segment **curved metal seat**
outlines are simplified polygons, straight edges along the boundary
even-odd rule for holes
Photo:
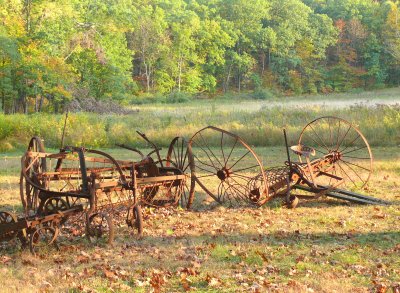
[[[314,148],[303,145],[295,145],[290,147],[290,149],[296,154],[308,158],[311,156],[315,156],[316,153]]]

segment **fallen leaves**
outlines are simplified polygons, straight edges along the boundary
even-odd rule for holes
[[[166,281],[166,277],[164,273],[158,270],[153,270],[150,281],[150,284],[153,289],[155,293],[157,293],[161,292],[161,288],[163,284],[164,285]]]
[[[218,287],[222,283],[220,279],[209,275],[210,274],[207,274],[205,280],[207,282],[208,286],[213,287]]]
[[[190,287],[191,281],[187,278],[187,274],[186,273],[182,273],[180,276],[180,280],[183,288],[185,291],[190,291],[191,289],[191,285]]]
[[[0,262],[1,264],[5,264],[9,263],[12,259],[11,257],[4,255],[0,257]]]

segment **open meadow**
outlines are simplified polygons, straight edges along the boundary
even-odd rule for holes
[[[167,208],[163,209],[144,208],[144,236],[139,239],[123,221],[117,221],[116,240],[112,247],[103,243],[97,246],[90,244],[83,235],[60,237],[60,250],[48,249],[33,257],[27,249],[21,250],[17,240],[0,248],[0,280],[3,292],[61,291],[78,292],[178,292],[191,290],[201,292],[370,292],[400,292],[400,122],[399,89],[392,89],[380,94],[366,93],[376,100],[367,105],[361,104],[362,94],[352,94],[346,98],[339,95],[320,99],[290,99],[284,102],[246,101],[199,101],[175,106],[160,104],[138,106],[138,112],[126,116],[108,115],[99,117],[94,114],[70,114],[66,136],[67,144],[83,144],[101,149],[119,159],[135,159],[129,152],[113,147],[117,142],[145,148],[135,133],[134,129],[140,129],[163,148],[163,153],[173,137],[180,134],[188,138],[197,130],[209,124],[224,128],[241,136],[253,147],[265,168],[283,165],[286,159],[282,128],[287,127],[290,144],[295,144],[302,128],[307,122],[320,116],[335,115],[355,123],[370,143],[374,159],[373,173],[366,187],[352,190],[394,202],[387,206],[373,206],[356,204],[325,198],[300,202],[296,209],[288,209],[279,197],[259,208],[248,206],[231,208],[227,205],[218,205],[197,185],[193,210]],[[29,137],[35,134],[42,136],[49,151],[55,151],[59,144],[64,116],[56,115],[0,116],[0,209],[20,213],[22,209],[19,197],[20,160]],[[335,106],[329,106],[331,98],[335,100]]]

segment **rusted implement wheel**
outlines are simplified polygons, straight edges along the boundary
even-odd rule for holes
[[[55,213],[64,211],[69,209],[69,205],[64,199],[60,198],[54,198],[54,197],[46,200],[46,201],[44,204],[44,214],[46,215],[55,214]]]
[[[39,190],[34,186],[26,180],[22,172],[21,171],[20,180],[20,195],[23,207],[26,214],[30,211],[36,212],[38,205],[38,200]],[[41,181],[38,177],[39,174],[47,171],[46,163],[46,159],[33,156],[29,156],[31,157],[27,157],[23,163],[23,168],[26,168],[26,174],[32,182],[43,188],[45,183]],[[44,145],[42,141],[39,137],[35,136],[30,141],[28,147],[27,152],[45,152]]]
[[[171,142],[168,150],[166,162],[166,167],[174,167],[181,170],[182,174],[186,175],[186,178],[179,191],[180,193],[180,198],[179,203],[181,207],[185,208],[190,209],[193,203],[194,197],[195,183],[195,179],[193,175],[194,169],[194,161],[188,150],[188,145],[186,140],[182,137],[175,137]]]
[[[108,244],[112,244],[114,239],[114,228],[112,219],[111,215],[104,213],[96,213],[91,215],[87,214],[86,218],[86,236],[89,241],[94,244],[104,241]]]
[[[141,207],[140,205],[135,205],[130,209],[128,210],[127,221],[128,226],[132,228],[138,232],[136,233],[140,236],[142,236],[143,232],[143,217]]]
[[[5,225],[12,224],[10,223],[15,223],[17,220],[14,214],[5,211],[1,211],[0,214],[0,226]],[[19,233],[16,231],[11,231],[13,232],[4,233],[0,233],[0,242],[6,242],[10,241],[15,238],[15,236]]]
[[[197,183],[201,186],[203,190],[215,200],[220,203],[226,202],[232,205],[247,203],[262,205],[269,199],[268,194],[267,179],[261,162],[253,150],[238,136],[227,131],[212,126],[208,126],[194,134],[189,143],[189,152],[193,159],[195,164],[192,173]]]
[[[341,118],[330,116],[326,116],[314,120],[305,126],[300,135],[298,142],[299,145],[304,145],[315,149],[315,156],[311,157],[311,160],[327,158],[330,162],[323,171],[333,176],[321,176],[315,179],[318,184],[329,187],[333,187],[339,183],[339,188],[354,188],[358,189],[364,187],[370,178],[373,167],[373,156],[369,144],[361,132],[351,123]],[[300,161],[305,162],[304,158],[300,156]],[[334,177],[343,178],[343,180],[336,179]]]
[[[56,239],[59,233],[59,230],[57,226],[53,225],[43,225],[34,230],[30,235],[29,247],[32,254],[35,254],[45,247],[49,247],[50,245],[54,245],[58,250]]]

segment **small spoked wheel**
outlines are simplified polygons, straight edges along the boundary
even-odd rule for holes
[[[56,241],[59,231],[58,227],[54,225],[42,225],[44,226],[40,226],[33,231],[30,235],[29,243],[29,247],[32,254],[36,254],[40,251],[44,249],[45,247],[49,247],[53,245],[58,250],[58,246]]]
[[[195,165],[192,172],[192,175],[203,190],[216,201],[220,203],[227,203],[233,205],[253,204],[258,205],[264,204],[269,198],[267,178],[261,162],[253,150],[239,136],[224,130],[212,126],[208,126],[194,134],[189,142],[189,153],[193,158]]]
[[[141,207],[140,205],[134,205],[133,207],[128,210],[127,220],[127,224],[129,228],[130,227],[134,229],[138,236],[142,236],[143,232],[143,216],[142,212]]]
[[[328,187],[333,187],[359,189],[364,187],[370,178],[373,167],[373,156],[369,144],[361,132],[351,123],[341,118],[331,116],[327,116],[313,120],[305,126],[300,135],[298,142],[299,145],[305,145],[314,149],[316,154],[310,160],[320,160],[320,170],[324,176],[319,176],[316,180],[318,185]],[[300,162],[306,161],[300,156]]]
[[[87,214],[86,217],[86,236],[89,241],[94,244],[105,242],[108,244],[112,244],[114,239],[114,228],[111,215],[104,213],[96,213],[91,215]]]
[[[195,179],[193,175],[194,167],[194,163],[193,156],[189,153],[188,148],[188,144],[186,140],[182,137],[175,137],[171,142],[168,150],[166,162],[166,167],[174,167],[180,170],[185,177],[183,184],[179,185],[179,200],[178,204],[184,208],[190,209],[193,203],[194,197],[195,183]]]
[[[17,221],[15,215],[11,213],[5,211],[1,211],[0,214],[0,225],[3,226],[10,225],[8,224],[14,223]],[[11,231],[0,235],[0,242],[6,242],[10,241],[15,238],[15,236],[19,233],[16,231]]]
[[[46,200],[46,201],[43,208],[45,216],[46,215],[55,214],[55,213],[64,211],[69,209],[69,205],[64,199],[60,198],[53,197]]]

